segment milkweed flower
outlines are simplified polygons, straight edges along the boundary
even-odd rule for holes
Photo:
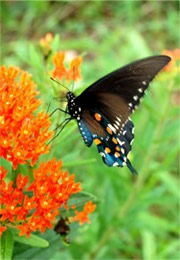
[[[62,208],[66,211],[66,215],[71,218],[72,222],[77,221],[81,224],[90,222],[88,216],[95,208],[92,202],[85,204],[83,211],[80,212],[74,209],[74,213],[69,211],[68,202],[72,195],[81,191],[80,183],[75,182],[75,175],[62,170],[62,161],[56,161],[56,159],[52,159],[46,162],[41,162],[40,166],[36,169],[32,168],[40,155],[49,152],[49,145],[45,144],[52,136],[53,132],[49,130],[50,125],[49,116],[43,112],[36,112],[41,102],[36,98],[38,94],[36,87],[29,74],[16,67],[9,67],[1,66],[0,69],[0,132],[1,136],[0,141],[0,156],[12,163],[12,168],[16,169],[19,164],[26,164],[30,160],[30,167],[28,167],[28,173],[34,176],[33,181],[30,181],[28,176],[17,171],[18,173],[13,180],[9,180],[12,171],[8,172],[3,166],[0,166],[0,235],[9,228],[15,228],[20,230],[20,236],[26,235],[28,238],[32,232],[39,231],[43,233],[48,228],[52,228],[56,221],[56,218],[62,217],[61,212]],[[75,64],[79,61],[74,60]]]
[[[55,67],[53,71],[52,72],[52,77],[55,78],[61,79],[72,80],[76,81],[80,79],[81,79],[80,66],[82,62],[82,58],[80,57],[75,57],[71,60],[70,64],[70,68],[68,70],[65,66],[65,59],[66,53],[64,52],[60,51],[56,53],[55,54],[52,58],[53,63]]]
[[[0,187],[1,193],[0,197],[1,207],[0,211],[1,233],[6,230],[10,226],[20,230],[20,236],[25,235],[29,237],[31,233],[38,230],[43,233],[47,228],[51,228],[53,227],[52,223],[60,213],[62,205],[68,212],[68,200],[72,195],[81,191],[80,183],[76,183],[74,179],[75,175],[69,175],[68,172],[61,169],[62,165],[62,161],[56,161],[56,158],[46,162],[42,162],[39,167],[33,171],[34,175],[34,181],[29,185],[29,181],[27,176],[23,177],[20,172],[17,176],[16,182],[14,185],[13,180],[6,184],[5,179],[7,172],[3,167],[0,167]],[[89,223],[88,214],[94,211],[95,207],[91,201],[85,205],[84,210],[80,213],[76,210],[76,216],[72,217],[72,221],[79,221],[81,225],[85,222]]]
[[[36,98],[38,94],[35,83],[32,80],[29,74],[15,67],[9,67],[1,66],[0,69],[0,131],[1,138],[0,139],[0,157],[3,157],[13,163],[13,168],[16,169],[18,164],[26,164],[28,160],[31,160],[32,167],[41,155],[49,152],[49,146],[45,144],[52,136],[53,132],[49,130],[50,125],[49,116],[43,112],[39,112],[35,117],[34,113],[40,105],[40,101]]]
[[[72,219],[72,221],[79,221],[80,225],[83,225],[85,222],[90,223],[90,219],[89,221],[88,215],[94,211],[96,207],[95,203],[94,205],[92,201],[90,201],[88,202],[84,205],[83,211],[79,212],[80,211],[75,210],[75,214],[76,214]]]

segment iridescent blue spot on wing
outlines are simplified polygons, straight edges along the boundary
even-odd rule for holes
[[[82,120],[78,121],[79,130],[84,141],[87,146],[90,147],[93,141],[93,137],[92,134],[85,123],[83,122],[85,121]]]

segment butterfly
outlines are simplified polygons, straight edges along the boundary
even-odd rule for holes
[[[85,144],[89,147],[91,146],[93,142],[96,144],[98,151],[102,158],[104,163],[109,167],[113,166],[122,167],[126,165],[132,173],[137,173],[127,156],[131,150],[133,139],[134,141],[134,125],[130,117],[131,113],[133,113],[138,106],[140,101],[144,95],[150,83],[156,75],[170,60],[169,56],[160,55],[146,58],[136,61],[114,71],[95,82],[82,92],[79,96],[75,96],[73,92],[68,91],[66,95],[67,101],[67,107],[66,112],[71,117],[67,119],[66,124],[73,119],[77,120],[78,127]]]

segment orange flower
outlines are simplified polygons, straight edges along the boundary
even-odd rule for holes
[[[2,166],[1,169],[1,178],[0,187],[1,191],[0,198],[1,207],[0,212],[0,221],[4,227],[10,223],[20,230],[20,235],[27,235],[28,238],[32,232],[39,230],[43,233],[48,228],[52,228],[52,221],[54,221],[57,215],[60,215],[60,209],[63,205],[66,210],[68,210],[68,200],[72,195],[81,191],[80,183],[75,183],[74,179],[74,175],[69,175],[68,172],[61,169],[62,163],[61,161],[57,162],[54,158],[50,161],[41,163],[38,169],[34,170],[34,181],[28,186],[28,176],[22,177],[21,173],[18,173],[15,186],[11,180],[8,185],[4,180],[6,172]],[[71,221],[80,221],[81,226],[85,222],[89,223],[88,214],[94,211],[95,207],[91,201],[85,204],[83,212],[76,211],[76,216]],[[1,233],[6,229],[1,229]]]
[[[53,40],[53,35],[51,33],[47,33],[44,37],[40,39],[40,42],[39,42],[45,56],[49,54],[51,50],[51,44]]]
[[[76,211],[75,212],[76,216],[73,217],[73,221],[79,221],[80,225],[83,225],[85,222],[90,223],[90,221],[88,217],[88,214],[92,213],[95,210],[96,206],[96,205],[91,202],[93,201],[90,201],[86,203],[82,212]]]
[[[52,76],[53,78],[57,78],[61,79],[66,77],[67,71],[64,65],[65,53],[60,51],[58,52],[54,55],[52,59],[53,59],[53,63],[55,67],[54,71],[52,72]]]
[[[82,59],[81,57],[77,57],[73,58],[73,59],[70,64],[70,68],[69,70],[67,69],[66,68],[64,64],[65,58],[65,53],[61,51],[59,52],[57,52],[53,57],[53,63],[55,67],[55,68],[52,73],[52,77],[54,78],[63,79],[63,78],[67,80],[72,80],[76,81],[80,79],[81,79],[80,68],[81,62],[82,64]]]
[[[0,129],[1,136],[0,141],[0,156],[2,156],[6,159],[12,162],[14,170],[17,168],[18,163],[25,164],[30,158],[33,166],[41,154],[49,153],[49,147],[46,143],[52,136],[52,132],[49,131],[50,123],[48,115],[41,112],[35,117],[33,113],[40,105],[40,101],[36,97],[38,93],[35,88],[35,83],[31,80],[31,76],[27,73],[15,67],[6,68],[5,66],[1,66],[0,69]],[[15,79],[19,76],[19,80]]]
[[[71,62],[69,71],[67,73],[67,77],[66,75],[67,80],[71,80],[71,79],[75,81],[79,80],[80,78],[81,80],[80,67],[80,66],[82,62],[82,58],[80,57],[75,57]]]
[[[45,46],[49,45],[52,41],[53,39],[53,35],[51,33],[47,33],[45,36],[40,39],[40,45],[44,47]]]
[[[180,49],[176,49],[174,50],[165,50],[164,49],[163,54],[168,56],[172,59],[171,60],[163,69],[165,71],[169,72],[173,70],[175,68],[177,60],[180,60]]]

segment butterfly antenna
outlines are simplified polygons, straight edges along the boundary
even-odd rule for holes
[[[72,118],[66,118],[63,122],[54,129],[54,131],[57,131],[57,129],[61,128],[59,132],[55,135],[47,145],[48,145],[58,137],[65,127],[69,122]]]
[[[63,87],[69,91],[70,91],[68,88],[58,81],[51,77],[50,78],[50,79]]]

